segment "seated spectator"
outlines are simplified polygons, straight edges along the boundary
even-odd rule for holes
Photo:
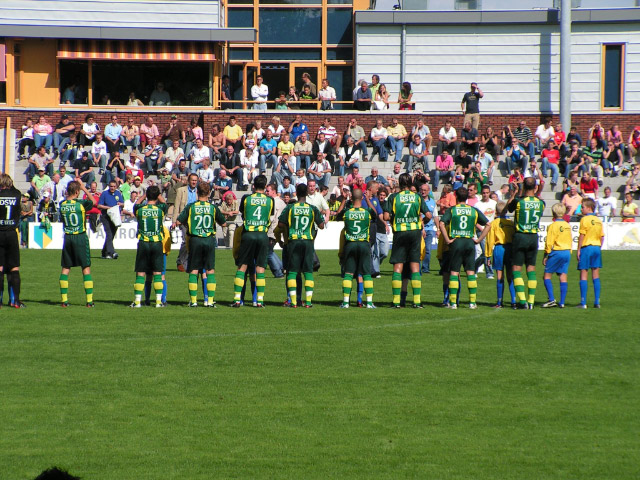
[[[519,196],[522,192],[522,185],[524,181],[524,177],[522,173],[521,168],[517,166],[513,168],[512,174],[509,176],[508,183],[513,186],[509,188],[514,188],[519,191]]]
[[[539,125],[535,133],[536,147],[537,150],[540,151],[545,147],[550,139],[554,138],[555,134],[554,129],[552,125],[552,120],[550,117],[546,117],[543,124]]]
[[[596,214],[602,221],[606,223],[611,222],[616,215],[617,205],[616,199],[611,196],[611,187],[605,187],[604,192],[604,196],[597,199],[596,202]]]
[[[317,159],[318,154],[322,154],[325,161],[326,159],[332,169],[333,168],[334,160],[334,150],[332,144],[325,138],[325,134],[323,132],[319,132],[316,140],[313,145],[312,152],[313,158]]]
[[[143,167],[145,164],[146,158],[136,154],[132,153],[129,157],[129,159],[125,161],[125,166],[126,168],[125,179],[127,174],[131,174],[135,178],[136,176],[144,179]]]
[[[625,194],[628,193],[636,194],[640,189],[640,164],[635,164],[632,171],[630,172],[629,177],[625,185]]]
[[[47,220],[52,223],[57,221],[57,207],[54,201],[52,201],[50,192],[45,190],[42,194],[42,198],[38,204],[37,213],[38,220],[41,222]]]
[[[490,156],[491,155],[496,161],[501,152],[501,141],[498,135],[494,131],[492,127],[487,127],[486,131],[481,137],[481,145],[483,145]]]
[[[437,155],[439,155],[444,151],[450,152],[449,154],[457,156],[459,152],[459,146],[457,142],[457,133],[450,120],[447,120],[444,127],[441,128],[439,132],[439,140],[437,146]]]
[[[402,124],[398,123],[398,119],[394,117],[392,120],[392,124],[387,127],[387,141],[390,152],[395,152],[395,162],[401,162],[403,157],[403,150],[405,142],[408,136],[406,129]]]
[[[155,174],[164,162],[164,156],[162,148],[158,143],[158,139],[154,137],[148,145],[144,148],[143,153],[147,175]],[[207,153],[208,155],[208,148]]]
[[[165,150],[173,145],[173,142],[177,140],[179,143],[180,147],[184,147],[186,143],[186,133],[182,126],[178,121],[177,115],[173,114],[171,117],[169,125],[165,131],[164,138],[164,142]]]
[[[132,91],[131,93],[130,91],[129,97],[127,102],[127,106],[133,106],[135,107],[140,106],[144,106],[143,102],[137,98],[136,93]]]
[[[278,157],[278,162],[276,166],[273,170],[272,182],[274,180],[279,187],[282,183],[284,177],[289,177],[290,181],[293,178],[296,171],[295,158],[290,155],[285,151],[282,155]]]
[[[296,175],[295,182],[296,186],[299,184],[307,184],[307,178],[303,169],[299,169],[296,171]]]
[[[416,125],[412,128],[411,135],[412,139],[416,134],[420,136],[421,141],[425,144],[427,156],[431,152],[431,148],[433,139],[428,126],[424,124],[423,118],[417,119]]]
[[[71,181],[74,181],[74,177],[68,173],[67,174],[67,170],[66,166],[62,165],[59,168],[58,172],[60,176],[60,183],[65,191],[68,185]]]
[[[114,152],[112,159],[108,161],[105,172],[105,183],[108,185],[114,179],[119,186],[124,181],[126,168],[125,164],[120,155],[119,151]]]
[[[639,215],[639,210],[637,205],[633,201],[633,197],[631,193],[625,193],[625,200],[622,207],[621,214],[621,220],[625,223],[629,223],[636,222],[636,219]]]
[[[158,185],[161,190],[162,195],[166,198],[171,187],[172,181],[171,172],[173,168],[173,164],[170,162],[165,162],[158,173]]]
[[[253,179],[261,173],[258,167],[259,165],[259,159],[258,152],[250,148],[248,148],[241,151],[239,155],[239,160],[242,171],[242,185],[243,190],[246,189],[249,184],[252,183]]]
[[[478,153],[479,141],[479,135],[477,129],[473,128],[471,122],[467,121],[464,126],[461,132],[460,146],[462,147],[466,146],[467,151],[470,155],[474,156]]]
[[[233,183],[231,178],[227,174],[227,170],[220,169],[219,173],[213,184],[213,189],[215,193],[215,198],[223,198],[225,193],[232,190]]]
[[[69,118],[67,114],[63,114],[59,123],[58,123],[53,131],[53,141],[54,155],[57,155],[66,147],[64,146],[70,143],[70,137],[72,133],[75,133],[75,125]]]
[[[558,123],[555,128],[555,132],[553,137],[556,147],[560,151],[561,156],[565,155],[568,151],[568,145],[567,141],[566,134],[563,130],[563,127],[561,123]]]
[[[365,184],[364,179],[361,175],[357,174],[359,175],[354,178],[351,188],[354,190],[359,189],[363,191],[363,192],[366,191],[366,182]]]
[[[204,158],[202,164],[202,168],[196,170],[196,172],[200,181],[208,184],[208,185],[212,186],[214,181],[214,172],[212,168],[211,170],[210,163],[210,158]]]
[[[474,161],[480,163],[482,176],[486,178],[486,183],[491,186],[493,183],[493,171],[495,162],[493,158],[486,150],[485,145],[479,145],[479,153],[475,156]]]
[[[203,167],[205,158],[206,159],[210,160],[210,152],[209,148],[204,145],[202,139],[196,139],[196,144],[194,148],[192,148],[190,155],[190,169],[192,173],[196,173],[199,169]]]
[[[53,126],[49,124],[45,116],[41,115],[38,122],[33,126],[34,138],[35,145],[36,149],[41,146],[45,146],[45,148],[48,152],[51,148],[53,143]]]
[[[604,143],[606,135],[604,130],[598,120],[588,131],[588,137],[587,142],[590,146],[590,140],[595,139],[597,143],[597,147],[601,149],[604,147]]]
[[[445,151],[444,151],[436,157],[435,164],[434,174],[433,189],[434,193],[438,191],[438,187],[441,180],[445,180],[451,182],[453,177],[454,169],[454,162],[452,157]]]
[[[220,163],[220,171],[225,171],[227,176],[232,179],[235,178],[239,190],[243,186],[243,174],[242,167],[240,163],[240,155],[234,152],[233,146],[228,146],[226,153]]]
[[[94,164],[89,156],[89,153],[85,151],[82,151],[81,156],[76,162],[75,167],[75,172],[76,180],[84,183],[88,187],[90,186],[91,182],[95,181],[95,175],[93,171]]]
[[[363,80],[360,87],[357,91],[355,95],[354,108],[360,111],[366,111],[371,109],[372,95],[370,90],[369,90],[367,82]]]
[[[272,132],[272,137],[277,143],[280,142],[282,134],[287,132],[286,128],[280,123],[280,117],[274,116],[272,118],[272,122],[270,126],[269,124],[268,130]],[[266,130],[265,133],[266,135]]]
[[[355,143],[360,149],[362,153],[363,161],[368,162],[368,155],[366,141],[366,135],[364,129],[357,123],[357,119],[355,117],[351,117],[343,138],[350,136],[352,137]]]
[[[380,161],[386,162],[388,157],[388,152],[386,147],[387,143],[388,134],[387,130],[383,125],[383,121],[380,117],[376,121],[376,126],[372,130],[370,136],[374,149],[374,154],[376,148],[378,151]]]
[[[603,152],[603,157],[602,164],[605,168],[603,172],[604,176],[613,176],[617,175],[617,172],[621,171],[623,166],[624,155],[623,153],[624,145],[621,149],[616,147],[613,141],[607,141],[605,150]],[[607,169],[607,165],[609,168]]]
[[[430,177],[428,172],[423,171],[423,168],[421,164],[417,164],[414,169],[412,177],[413,177],[413,184],[418,192],[423,185],[431,181]]]
[[[199,126],[195,118],[192,118],[189,125],[186,130],[185,139],[186,145],[182,147],[187,156],[195,143],[196,138],[201,138],[204,144],[204,136],[202,127]],[[212,141],[211,135],[209,135],[209,139],[208,146],[211,147],[213,142]],[[216,124],[219,134],[222,136],[219,125]],[[213,154],[210,158],[214,159]],[[224,153],[224,149],[223,151],[220,153]]]
[[[339,159],[338,164],[338,175],[344,176],[345,172],[354,168],[359,168],[360,150],[355,144],[353,137],[347,137],[347,142],[346,146],[341,148],[338,155]]]
[[[569,176],[564,179],[563,184],[563,193],[568,193],[573,185],[577,188],[578,192],[580,191],[580,180],[576,171],[572,171],[569,175]]]
[[[306,124],[303,122],[302,115],[297,114],[294,121],[293,121],[288,129],[289,135],[290,133],[290,138],[292,142],[296,142],[300,136],[304,133],[308,134],[309,130]]]
[[[38,147],[36,153],[30,157],[28,161],[29,165],[27,170],[27,174],[29,181],[34,177],[41,168],[45,170],[48,174],[53,175],[53,165],[54,161],[52,157],[46,152],[46,148],[43,144],[42,146]]]
[[[572,186],[569,192],[564,195],[561,202],[567,209],[565,220],[569,221],[574,222],[579,220],[575,214],[577,209],[581,205],[582,201],[582,196],[578,192],[577,186]]]
[[[544,187],[544,179],[540,169],[538,167],[536,159],[532,158],[527,168],[524,172],[524,178],[534,178],[537,186],[536,196],[540,196],[541,193]]]
[[[325,117],[322,126],[318,129],[318,134],[323,133],[326,140],[329,141],[334,151],[338,149],[342,142],[341,135],[337,131],[335,127],[331,125],[331,120],[329,117]]]
[[[602,184],[603,168],[603,150],[599,147],[597,138],[591,138],[589,141],[589,146],[584,148],[582,157],[587,172],[594,172],[594,173],[600,184]],[[607,161],[606,167],[610,167],[610,165]]]
[[[91,147],[91,153],[93,164],[98,166],[100,175],[104,174],[108,157],[107,147],[105,142],[104,142],[102,133],[97,133],[94,141]]]
[[[149,104],[151,106],[171,106],[171,101],[169,93],[164,89],[164,83],[158,82],[155,89],[151,92]]]
[[[296,188],[291,182],[290,177],[284,176],[281,183],[278,185],[277,190],[278,195],[282,196],[286,193],[290,194],[293,197],[295,197]]]
[[[343,189],[345,186],[344,177],[342,176],[338,176],[337,180],[338,182],[336,186],[334,186],[332,192],[331,190],[331,195],[335,195],[337,199],[338,197],[342,196]]]
[[[371,174],[365,178],[365,183],[369,185],[369,182],[374,181],[378,183],[383,185],[388,186],[389,184],[386,178],[379,174],[379,171],[377,167],[372,167],[371,170]]]
[[[482,163],[475,161],[477,162],[472,162],[469,173],[468,182],[470,184],[475,184],[479,188],[487,184],[487,180],[486,176],[482,173]]]
[[[238,125],[237,125],[235,116],[229,116],[229,121],[227,125],[223,128],[223,134],[225,138],[225,144],[233,146],[236,153],[239,153],[243,146],[242,142],[243,132],[242,128]]]
[[[161,160],[161,166],[168,162],[169,162],[173,165],[177,165],[181,158],[186,158],[183,150],[180,146],[179,140],[174,140],[169,148],[167,148],[166,152],[163,156]]]
[[[460,150],[459,155],[456,156],[455,161],[455,165],[461,167],[463,173],[466,179],[468,179],[470,172],[471,166],[473,159],[467,152],[466,148],[462,147]]]
[[[134,206],[138,198],[138,192],[134,190],[129,194],[129,198],[125,199],[124,204],[122,208],[122,223],[131,223],[137,221],[134,212]]]
[[[123,127],[116,121],[118,120],[117,115],[111,115],[111,123],[107,124],[104,131],[104,139],[107,146],[107,151],[111,156],[116,151],[120,152],[122,148],[122,143],[121,138]]]
[[[138,196],[143,196],[146,192],[146,187],[142,184],[142,180],[144,180],[139,176],[135,176],[133,182],[133,183],[130,187],[130,196],[137,192]]]
[[[596,200],[598,192],[599,187],[599,183],[596,179],[591,177],[589,170],[584,172],[584,173],[580,181],[580,190],[584,196]]]
[[[578,144],[578,148],[582,146],[583,142],[581,137],[577,131],[577,126],[576,128],[575,126],[570,128],[570,132],[567,136],[566,142],[569,146],[572,142],[576,142]]]
[[[311,163],[311,158],[313,149],[313,145],[308,139],[307,133],[305,131],[299,135],[294,147],[294,152],[296,160],[296,171],[303,167],[305,170],[308,169]]]
[[[415,103],[412,99],[413,94],[412,87],[410,82],[403,82],[399,92],[398,98],[399,108],[401,110],[411,110],[415,109]]]
[[[353,187],[354,184],[357,178],[361,176],[359,172],[359,168],[355,167],[352,171],[352,172],[347,175],[344,182],[348,187]]]
[[[243,138],[243,147],[244,149],[249,148],[247,147],[252,148],[252,150],[256,151],[258,144],[257,146],[256,140],[253,134],[254,133],[248,132]]]
[[[320,106],[321,110],[329,110],[333,109],[332,102],[336,100],[336,93],[334,88],[330,86],[327,78],[324,78],[321,85],[322,87],[318,94],[318,98],[321,102]]]
[[[121,141],[122,145],[126,148],[131,147],[131,151],[139,151],[140,145],[140,131],[138,126],[134,124],[134,119],[129,117],[127,125],[123,127],[121,135]]]
[[[330,181],[331,176],[332,168],[324,153],[316,152],[315,160],[310,167],[307,172],[309,180],[314,180],[320,186],[328,186]]]
[[[18,141],[18,151],[21,159],[28,158],[35,154],[36,150],[34,138],[33,121],[31,118],[27,118],[25,122],[21,129],[21,137]],[[25,155],[25,148],[27,149],[27,153]]]
[[[389,97],[390,95],[387,89],[385,84],[380,84],[378,88],[375,92],[375,96],[373,97],[374,101],[373,102],[373,106],[375,110],[389,110]]]
[[[49,176],[45,174],[45,168],[39,167],[37,171],[37,175],[33,177],[30,183],[31,187],[29,191],[31,198],[36,200],[40,198],[44,191],[44,187],[52,180]]]
[[[607,160],[612,163],[613,169],[616,174],[621,170],[625,155],[625,146],[623,140],[622,133],[620,130],[618,125],[613,125],[607,133],[607,141],[606,150],[610,150],[609,144],[612,144],[613,148],[613,152],[607,155]]]
[[[519,125],[513,132],[513,137],[517,139],[520,145],[526,152],[530,159],[535,156],[535,141],[532,133],[530,129],[526,124],[526,121],[521,121]]]
[[[294,150],[294,144],[290,141],[289,134],[285,132],[281,136],[281,140],[278,144],[277,153],[278,151],[278,162],[285,153],[289,155],[289,159],[294,163],[294,168],[290,171],[292,176],[296,170],[295,166],[296,159],[294,155],[293,156]]]
[[[501,137],[501,144],[502,150],[505,150],[511,146],[513,141],[514,135],[510,125],[506,125],[502,130]]]
[[[413,136],[413,141],[409,145],[409,156],[406,167],[406,171],[410,173],[419,165],[421,166],[423,170],[428,170],[428,158],[427,160],[428,151],[425,144],[418,133]]]
[[[94,118],[92,114],[87,114],[84,122],[80,131],[79,142],[80,146],[90,146],[95,139],[96,134],[100,131],[99,124],[95,123]]]
[[[516,165],[520,166],[521,170],[526,170],[530,158],[527,154],[525,150],[520,144],[520,142],[518,138],[514,136],[512,141],[512,145],[506,149],[505,153],[506,159],[507,173],[512,172]]]
[[[152,117],[148,116],[143,124],[139,127],[140,136],[140,140],[141,148],[144,149],[150,143],[153,138],[159,139],[160,135],[157,126],[155,125]]]
[[[498,200],[496,201],[500,201],[507,202],[508,200],[510,195],[510,191],[509,184],[502,184],[500,188],[500,189],[495,192]]]
[[[403,173],[401,172],[402,164],[400,163],[395,163],[393,169],[392,173],[387,177],[388,185],[389,183],[390,188],[394,189],[398,186],[399,176]]]
[[[316,98],[315,94],[312,92],[309,85],[304,85],[301,92],[299,96],[300,104],[300,109],[305,109],[312,110],[316,109],[316,102],[314,101]]]
[[[542,174],[546,179],[549,168],[552,172],[551,189],[553,190],[557,184],[559,179],[559,171],[560,151],[558,150],[554,139],[550,139],[546,147],[542,151]]]
[[[267,167],[274,168],[277,162],[277,157],[278,143],[274,137],[273,139],[273,132],[270,127],[265,133],[265,137],[260,141],[259,148],[259,166],[261,172],[265,172]]]
[[[570,145],[570,150],[565,160],[566,164],[565,177],[569,176],[570,172],[576,172],[576,174],[581,175],[587,168],[584,160],[582,150],[580,150],[578,142],[573,141]]]
[[[630,135],[628,140],[627,149],[629,153],[629,161],[633,162],[635,157],[640,153],[640,127],[636,126],[632,131]]]

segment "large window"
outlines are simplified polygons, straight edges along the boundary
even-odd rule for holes
[[[624,68],[625,44],[603,44],[602,87],[602,108],[607,109],[623,109],[624,82]]]
[[[328,8],[327,29],[327,44],[345,44],[349,45],[353,44],[353,30],[352,23],[353,15],[351,9],[339,8]]]
[[[260,8],[259,15],[259,39],[261,44],[267,44],[276,45],[285,44],[298,45],[302,44],[319,45],[322,43],[321,29],[322,15],[322,10],[318,8],[284,9],[275,8]]]
[[[228,27],[233,28],[252,28],[254,20],[253,19],[253,7],[249,8],[232,8],[228,9],[227,20]]]

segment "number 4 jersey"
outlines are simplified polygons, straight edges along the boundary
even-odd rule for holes
[[[509,204],[508,209],[511,212],[515,212],[514,217],[516,232],[525,233],[538,233],[540,221],[542,217],[545,207],[545,203],[540,199],[536,197],[523,197],[513,201]]]
[[[86,232],[86,212],[93,208],[94,204],[92,200],[83,200],[74,199],[70,200],[66,200],[61,203],[59,212],[63,226],[63,230],[66,235],[78,235]]]
[[[275,205],[274,200],[262,193],[255,193],[253,194],[244,196],[241,201],[240,210],[242,213],[244,224],[244,231],[251,232],[267,232],[269,228]]]

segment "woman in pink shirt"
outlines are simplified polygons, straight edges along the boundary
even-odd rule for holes
[[[33,128],[34,138],[36,149],[44,144],[46,149],[48,150],[51,148],[53,140],[53,129],[52,125],[47,122],[46,118],[43,114],[39,119],[38,123],[35,124]]]
[[[439,183],[441,179],[446,179],[451,182],[454,169],[454,164],[452,156],[448,154],[448,152],[444,151],[436,157],[435,166],[433,185],[433,191],[436,192],[438,188]]]
[[[145,123],[140,126],[141,147],[143,151],[147,144],[151,142],[151,139],[155,137],[159,137],[159,132],[157,126],[153,122],[153,118],[149,116],[146,120]]]

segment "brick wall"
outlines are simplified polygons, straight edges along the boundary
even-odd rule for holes
[[[112,113],[117,113],[120,125],[126,123],[128,118],[133,118],[137,124],[143,123],[147,115],[152,115],[161,133],[174,113],[178,116],[180,122],[186,126],[193,117],[203,128],[206,136],[213,124],[225,125],[230,114],[218,111],[202,112],[178,112],[146,110],[126,111],[109,110],[85,111],[59,109],[55,111],[19,110],[0,110],[0,125],[4,127],[7,116],[12,117],[12,128],[19,129],[28,116],[37,121],[39,115],[44,114],[52,124],[57,123],[62,112],[68,114],[79,129],[87,113],[92,113],[98,124],[103,128],[110,120]],[[414,124],[418,118],[422,116],[434,135],[448,118],[459,132],[462,127],[463,115],[420,114],[411,112],[363,113],[332,111],[328,112],[303,112],[303,120],[308,126],[311,132],[317,132],[325,117],[331,118],[334,125],[340,133],[345,130],[350,118],[356,116],[360,125],[368,131],[375,125],[376,118],[381,116],[385,118],[385,125],[389,124],[394,115],[399,116],[399,121],[407,127]],[[619,126],[626,140],[634,126],[640,125],[640,114],[582,114],[573,116],[573,124],[584,138],[590,127],[598,120],[606,130],[615,124]],[[502,115],[488,114],[481,116],[480,128],[481,134],[487,126],[491,126],[499,133],[503,126],[508,124],[515,128],[521,120],[526,120],[528,125],[534,131],[547,115]],[[296,113],[270,111],[266,114],[249,112],[233,113],[243,129],[250,123],[260,119],[265,127],[271,123],[271,118],[275,115],[279,116],[282,124],[288,126],[295,117]],[[555,124],[559,121],[559,115],[552,115]]]

